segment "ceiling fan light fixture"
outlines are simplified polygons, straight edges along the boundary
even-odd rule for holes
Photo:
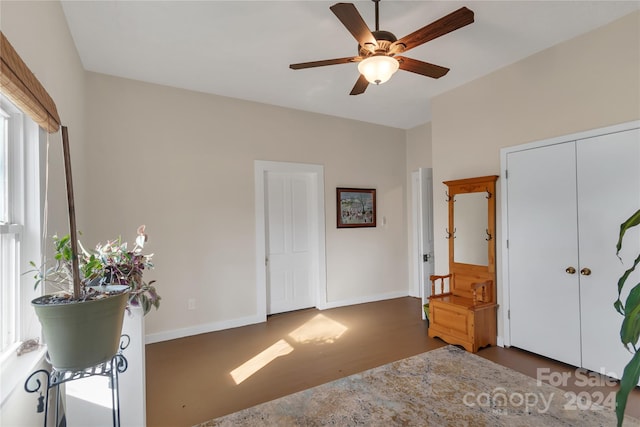
[[[367,58],[358,63],[358,68],[360,74],[364,75],[368,82],[372,84],[380,84],[388,81],[391,77],[399,68],[399,63],[395,58],[384,55],[375,55]]]

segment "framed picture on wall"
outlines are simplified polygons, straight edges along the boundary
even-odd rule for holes
[[[376,227],[376,189],[337,188],[337,228],[375,227]]]

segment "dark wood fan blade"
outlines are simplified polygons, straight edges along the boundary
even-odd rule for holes
[[[404,51],[408,50],[415,47],[472,23],[474,22],[474,12],[465,7],[463,7],[402,38],[393,44],[401,44],[405,46]]]
[[[444,67],[410,58],[399,56],[394,57],[399,61],[399,68],[403,70],[411,72],[429,77],[436,79],[441,77],[448,73],[449,68]]]
[[[364,93],[367,88],[369,84],[369,83],[365,77],[365,76],[361,74],[358,79],[356,83],[350,93],[350,95],[358,95]]]
[[[338,3],[330,7],[332,11],[347,29],[351,33],[361,46],[363,46],[368,43],[376,45],[377,43],[375,38],[359,13],[352,3]]]
[[[360,58],[358,57],[347,57],[345,58],[339,58],[326,60],[307,62],[304,63],[290,64],[290,68],[295,70],[309,68],[324,66],[342,64],[348,63],[355,62]]]

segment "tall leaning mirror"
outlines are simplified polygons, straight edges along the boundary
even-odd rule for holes
[[[456,231],[454,242],[454,262],[459,263],[488,266],[488,235],[487,231],[488,218],[488,214],[486,194],[477,192],[472,193],[463,193],[456,195],[454,206],[454,223]]]
[[[494,267],[495,255],[495,183],[498,176],[487,176],[446,182],[448,189],[449,221],[447,232],[449,240],[449,254],[451,263],[489,267],[489,271]]]

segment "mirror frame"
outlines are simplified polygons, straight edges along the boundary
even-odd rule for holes
[[[495,273],[496,225],[496,187],[497,175],[488,176],[447,181],[443,181],[448,188],[447,194],[448,204],[448,222],[447,237],[449,241],[449,261],[450,271],[454,271],[462,267],[469,269],[476,267],[493,275]],[[475,193],[478,192],[486,193],[488,215],[487,232],[489,238],[487,246],[488,255],[487,258],[488,262],[486,266],[478,266],[470,264],[456,263],[454,258],[455,232],[454,212],[455,196],[460,194]]]

